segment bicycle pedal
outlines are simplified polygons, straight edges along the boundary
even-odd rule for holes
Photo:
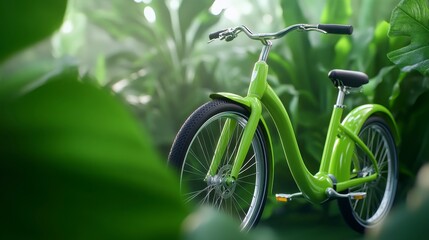
[[[276,200],[279,202],[287,202],[291,200],[290,195],[291,194],[276,194]]]
[[[300,197],[302,197],[302,193],[300,191],[299,193],[289,194],[276,194],[275,197],[276,195],[276,200],[279,202],[287,202],[293,200],[293,198]]]
[[[365,198],[366,197],[366,193],[364,192],[357,192],[353,193],[349,193],[349,195],[350,199],[357,200],[361,200]]]
[[[355,200],[361,200],[365,198],[366,196],[366,192],[356,192],[344,194],[339,193],[333,189],[332,188],[328,188],[326,191],[326,194],[331,198],[349,198]]]

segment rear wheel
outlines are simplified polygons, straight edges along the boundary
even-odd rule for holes
[[[354,200],[346,198],[338,200],[341,213],[349,225],[358,232],[364,232],[366,228],[371,228],[381,221],[387,215],[391,208],[394,201],[397,185],[397,156],[396,149],[393,137],[389,127],[383,118],[372,116],[364,124],[359,134],[360,139],[366,144],[375,157],[379,171],[379,176],[375,181],[366,183],[360,186],[350,188],[348,192],[366,192],[366,197],[361,200]],[[372,163],[368,157],[360,148],[356,147],[355,153],[352,160],[352,168],[351,176],[355,178],[368,176],[374,173],[375,169]]]
[[[232,183],[227,179],[230,175],[241,137],[249,117],[249,111],[240,105],[220,100],[215,100],[202,106],[193,113],[184,124],[175,139],[169,157],[169,162],[179,170],[181,191],[186,202],[202,205],[209,205],[228,214],[239,221],[242,229],[247,230],[257,223],[262,213],[265,202],[267,191],[268,170],[267,149],[265,139],[265,130],[262,126],[258,126],[250,147],[237,179]],[[224,125],[228,119],[233,121],[236,125],[215,176],[208,176],[209,169],[216,146]]]

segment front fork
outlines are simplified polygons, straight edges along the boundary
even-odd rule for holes
[[[233,161],[232,169],[230,174],[226,180],[227,185],[233,183],[237,179],[251,144],[262,113],[262,106],[260,100],[255,97],[247,97],[250,104],[251,113],[248,120],[246,124],[242,135],[237,150],[234,149],[237,153]],[[227,149],[238,122],[233,119],[227,119],[224,125],[215,150],[213,157],[206,179],[207,179],[216,175],[217,171]],[[228,158],[227,162],[231,161]]]

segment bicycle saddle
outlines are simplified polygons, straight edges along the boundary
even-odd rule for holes
[[[334,69],[334,70],[329,71],[328,76],[336,87],[343,86],[354,88],[357,88],[362,86],[363,85],[368,83],[368,76],[364,73],[356,71]]]

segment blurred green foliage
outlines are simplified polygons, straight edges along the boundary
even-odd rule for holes
[[[414,186],[408,194],[407,201],[392,211],[389,216],[382,225],[375,229],[371,229],[366,239],[390,239],[388,240],[409,238],[416,239],[424,239],[427,233],[427,228],[429,225],[427,221],[427,217],[429,213],[429,164],[425,164],[419,171]]]

